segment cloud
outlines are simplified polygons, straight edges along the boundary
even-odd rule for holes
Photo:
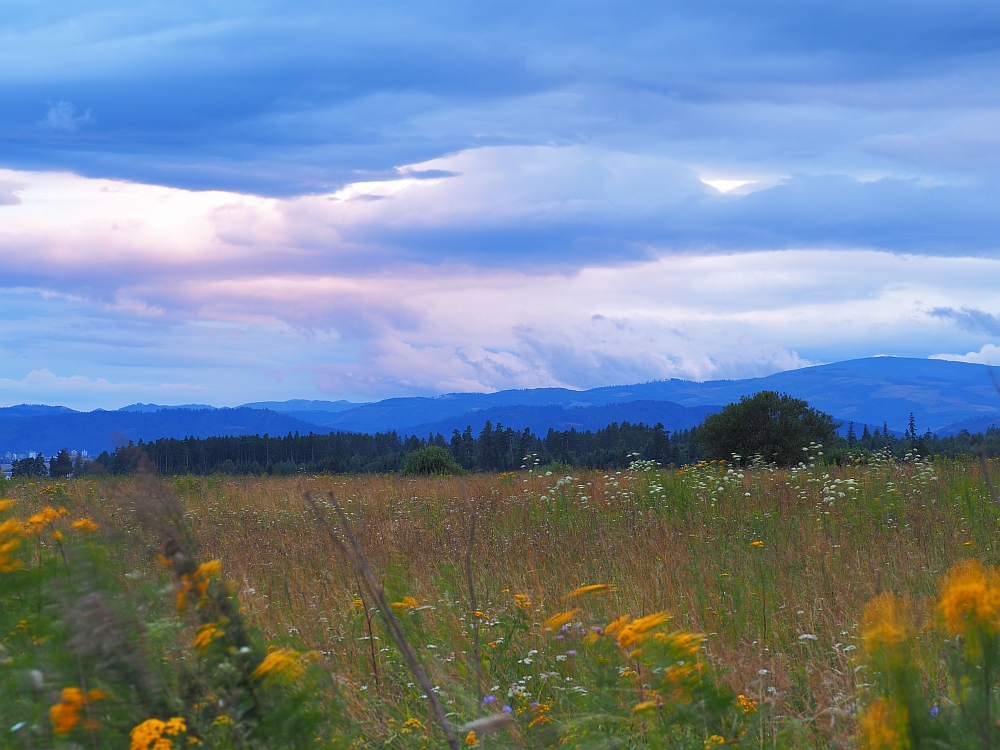
[[[71,103],[60,101],[49,107],[46,116],[39,124],[50,130],[72,133],[82,125],[94,124],[95,120],[90,109],[77,116],[75,108]]]
[[[1000,347],[993,344],[985,344],[977,351],[971,351],[964,355],[954,354],[938,354],[932,355],[931,359],[939,359],[996,366],[1000,366]]]
[[[0,206],[9,206],[18,205],[22,202],[21,198],[18,194],[18,192],[28,186],[24,183],[4,180],[0,180]]]
[[[1000,336],[1000,316],[980,310],[964,307],[959,310],[949,307],[935,308],[930,311],[931,316],[951,320],[962,329],[974,332],[984,332],[992,336]]]

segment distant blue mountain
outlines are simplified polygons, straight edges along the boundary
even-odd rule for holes
[[[0,420],[0,453],[38,451],[48,456],[63,448],[86,450],[93,455],[141,439],[197,437],[255,434],[285,435],[290,432],[308,433],[316,430],[316,426],[273,411],[244,408],[195,410],[179,408],[148,412],[101,411],[42,414]]]
[[[153,413],[165,410],[173,410],[177,409],[188,410],[215,410],[216,407],[205,404],[164,405],[136,403],[128,406],[122,407],[116,411],[123,412]]]
[[[723,406],[700,406],[688,407],[665,401],[634,401],[600,406],[568,408],[558,405],[526,406],[520,405],[495,407],[471,412],[437,422],[407,428],[406,432],[423,437],[440,432],[448,438],[456,428],[461,431],[470,426],[477,435],[489,420],[494,427],[498,424],[520,430],[528,428],[543,437],[549,429],[563,430],[594,431],[615,423],[629,422],[651,425],[662,424],[670,431],[689,429],[698,425],[710,414],[720,410]]]
[[[490,394],[459,393],[435,397],[397,398],[356,406],[317,423],[325,428],[369,432],[392,429],[409,431],[444,422],[470,420],[474,412],[509,406],[562,406],[565,410],[639,401],[671,402],[685,406],[709,406],[729,403],[762,390],[774,390],[807,400],[813,406],[846,422],[879,426],[887,422],[891,430],[904,431],[912,411],[919,429],[937,431],[954,423],[970,419],[1000,415],[1000,395],[994,389],[986,366],[941,360],[877,357],[804,368],[753,379],[698,382],[673,379],[626,386],[612,386],[583,391],[553,388],[503,391]]]
[[[670,380],[578,391],[552,388],[390,399],[357,405],[344,401],[312,401],[258,402],[231,410],[199,405],[174,407],[138,403],[119,411],[76,412],[63,406],[23,405],[0,409],[0,452],[34,450],[49,453],[64,447],[98,452],[132,440],[171,437],[331,431],[383,432],[392,430],[424,436],[431,432],[446,434],[471,426],[477,433],[487,420],[517,429],[529,427],[538,434],[553,429],[597,429],[618,421],[661,423],[669,430],[687,429],[721,406],[762,390],[774,390],[801,398],[845,423],[875,426],[886,424],[897,434],[906,429],[912,411],[919,432],[929,429],[945,436],[964,428],[976,433],[1000,421],[1000,398],[985,366],[938,360],[879,357],[841,362],[779,373],[762,378],[701,382]]]

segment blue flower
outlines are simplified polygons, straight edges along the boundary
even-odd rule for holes
[[[492,704],[496,702],[496,697],[492,695],[486,695],[483,699],[484,705],[488,705]]]
[[[502,713],[507,714],[511,714],[513,713],[513,709],[508,705],[504,705],[502,709]]]
[[[939,706],[935,705],[930,709],[930,715],[932,718],[936,718],[940,712],[940,710]]]

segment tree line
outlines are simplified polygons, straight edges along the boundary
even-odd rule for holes
[[[343,432],[229,437],[187,438],[164,438],[120,447],[112,452],[104,452],[86,467],[91,471],[125,474],[135,471],[141,462],[148,462],[161,474],[221,474],[366,473],[400,472],[409,454],[432,445],[449,451],[458,466],[467,471],[510,471],[533,466],[560,464],[570,467],[583,466],[600,469],[626,468],[638,456],[665,464],[683,465],[699,458],[689,430],[670,432],[661,425],[615,423],[597,431],[549,430],[543,438],[526,428],[520,431],[488,422],[476,436],[469,426],[462,432],[456,429],[449,440],[439,433],[422,437],[401,435],[394,431],[373,434]]]

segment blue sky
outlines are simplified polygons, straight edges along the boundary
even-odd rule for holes
[[[1000,6],[987,2],[826,3],[810,2],[594,3],[230,3],[6,2],[0,15],[0,403],[43,402],[110,409],[133,401],[226,403],[302,397],[365,400],[389,396],[551,385],[583,387],[669,377],[740,377],[876,353],[1000,362],[1000,59]]]

